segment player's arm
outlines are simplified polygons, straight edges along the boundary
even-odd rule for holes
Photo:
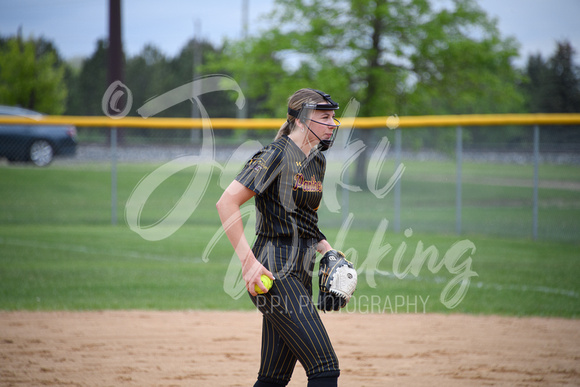
[[[327,251],[332,250],[332,247],[326,239],[322,239],[324,240],[320,240],[317,245],[317,250],[320,254],[324,255]]]
[[[255,195],[253,191],[246,187],[235,179],[226,189],[218,201],[216,207],[223,227],[227,236],[242,264],[242,272],[247,288],[253,296],[257,295],[254,288],[256,284],[265,292],[268,292],[260,279],[261,274],[265,274],[272,279],[274,278],[271,272],[258,262],[253,253],[244,233],[240,207]]]

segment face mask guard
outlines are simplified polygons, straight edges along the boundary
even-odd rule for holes
[[[309,89],[320,95],[327,103],[320,103],[316,104],[310,103],[303,103],[300,110],[295,110],[291,108],[288,108],[288,114],[298,119],[303,122],[307,119],[323,125],[334,126],[337,128],[333,131],[332,137],[327,140],[322,140],[312,131],[308,125],[306,125],[312,134],[313,133],[319,140],[318,148],[322,151],[329,149],[333,144],[336,137],[336,129],[340,126],[340,122],[334,118],[335,125],[330,125],[315,121],[308,118],[312,110],[335,110],[339,109],[339,104],[332,99],[330,95],[315,89]]]

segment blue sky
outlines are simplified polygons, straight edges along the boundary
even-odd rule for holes
[[[123,4],[123,35],[124,47],[129,56],[139,53],[147,43],[152,43],[168,56],[175,56],[188,40],[196,33],[218,45],[225,38],[238,38],[242,29],[242,0],[201,1],[191,0],[121,0]],[[0,36],[14,35],[20,26],[24,36],[42,36],[54,42],[63,57],[68,59],[80,56],[89,56],[94,50],[97,39],[106,37],[108,28],[108,0],[0,0]],[[580,0],[478,0],[479,4],[493,17],[497,17],[502,35],[515,37],[521,44],[519,65],[531,54],[541,53],[546,57],[553,53],[556,40],[569,39],[576,50],[580,50]],[[248,0],[249,33],[254,34],[268,25],[261,17],[272,9],[273,0]],[[580,61],[580,51],[575,59]]]

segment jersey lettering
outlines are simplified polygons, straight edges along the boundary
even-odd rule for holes
[[[313,175],[311,180],[308,180],[300,173],[295,176],[294,181],[293,190],[301,189],[306,192],[322,192],[323,185],[320,181],[316,181],[315,177]]]

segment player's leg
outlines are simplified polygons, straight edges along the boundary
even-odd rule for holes
[[[326,377],[322,378],[317,378],[309,379],[307,386],[308,387],[337,387],[338,383],[338,377]]]
[[[258,377],[255,387],[284,386],[289,383],[295,367],[297,359],[286,345],[281,337],[268,320],[264,316],[262,330],[261,359]],[[277,279],[274,283],[273,288],[277,286],[279,276],[284,275],[283,265],[276,259],[287,253],[286,249],[281,248],[265,240],[261,240],[254,245],[253,250],[256,256],[261,262],[266,267],[274,273]],[[280,306],[280,294],[275,291],[275,289],[271,289],[267,294],[256,297],[251,297],[257,308],[265,315],[271,313]]]
[[[292,353],[294,363],[296,358],[300,361],[306,371],[311,386],[324,386],[329,382],[336,384],[336,379],[340,373],[337,358],[326,331],[312,301],[312,271],[314,264],[315,246],[289,246],[285,244],[257,241],[254,247],[254,253],[259,260],[274,273],[276,280],[268,293],[251,298],[269,324],[268,329],[274,328],[269,335],[270,340],[263,340],[263,343],[273,343],[272,337],[279,337],[277,350],[272,353],[278,360],[283,353]],[[289,378],[292,372],[278,373],[276,380]]]
[[[260,369],[258,375],[258,383],[254,387],[269,386],[286,386],[290,380],[296,364],[297,359],[292,353],[269,321],[264,316],[263,320]]]
[[[271,325],[295,357],[300,361],[310,380],[321,378],[336,377],[340,374],[338,360],[319,314],[315,308],[311,296],[303,283],[292,275],[277,279],[270,292],[264,295],[260,295],[255,299],[255,303],[262,312],[265,318]]]

